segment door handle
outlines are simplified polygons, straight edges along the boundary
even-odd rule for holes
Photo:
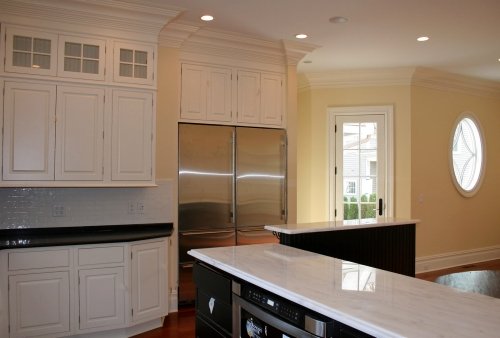
[[[383,199],[381,198],[379,198],[378,205],[378,215],[381,216],[383,215]]]

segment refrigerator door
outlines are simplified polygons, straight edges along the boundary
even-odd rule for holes
[[[204,231],[183,233],[179,233],[179,277],[178,300],[179,305],[189,305],[194,304],[196,292],[192,274],[192,269],[194,262],[193,258],[186,253],[191,249],[212,247],[229,246],[235,245],[236,234],[233,228],[220,231]]]
[[[266,243],[279,243],[279,239],[271,233],[273,232],[267,230],[262,227],[243,227],[238,229],[236,233],[237,245],[261,244]]]
[[[233,157],[233,127],[187,124],[179,124],[179,186],[178,190],[179,196],[179,231],[183,232],[204,229],[216,229],[234,227],[233,216],[233,171],[234,166]]]
[[[281,224],[286,223],[286,134],[284,130],[240,127],[236,127],[236,225],[238,229],[251,226],[262,226],[266,224]]]

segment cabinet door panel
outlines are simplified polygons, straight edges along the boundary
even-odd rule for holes
[[[232,117],[231,112],[231,69],[220,69],[214,68],[209,70],[207,109],[207,119],[213,121],[231,121]]]
[[[249,123],[259,123],[260,109],[260,74],[256,72],[238,71],[238,86],[237,84],[238,91],[237,102],[238,110],[238,122]]]
[[[46,273],[9,276],[9,302],[11,337],[21,337],[56,334],[69,331],[70,312],[69,291],[69,272],[54,272]]]
[[[54,129],[55,113],[56,87],[51,85],[32,84],[13,82],[6,82],[5,86],[4,119],[3,168],[3,180],[54,180],[54,151],[55,133]]]
[[[58,87],[57,94],[57,115],[56,132],[57,136],[56,151],[56,169],[55,176],[56,180],[102,180],[103,152],[103,129],[104,107],[104,89],[99,89],[76,87]]]
[[[182,68],[181,106],[181,118],[185,119],[204,120],[206,119],[207,88],[206,68],[201,66],[184,64],[183,63]]]
[[[5,70],[8,72],[25,73],[41,75],[50,75],[55,76],[57,71],[56,66],[57,35],[36,30],[31,30],[8,26],[6,30],[6,49]]]
[[[80,319],[80,329],[86,329],[107,326],[122,326],[125,322],[125,298],[124,267],[118,267],[116,268],[109,268],[82,270],[79,271]]]
[[[283,95],[282,86],[282,80],[280,75],[262,73],[261,76],[261,107],[260,111],[261,113],[260,122],[267,125],[275,125],[280,126],[282,122],[282,99]]]
[[[153,115],[153,95],[149,93],[114,90],[113,95],[112,134],[112,180],[152,180],[152,155],[153,137],[152,133]]]
[[[83,79],[104,80],[105,53],[106,45],[105,40],[93,39],[78,37],[59,35],[58,75],[60,76]]]
[[[166,315],[168,311],[166,304],[166,293],[165,246],[164,242],[157,242],[132,246],[132,293],[133,321],[138,321],[155,318]]]

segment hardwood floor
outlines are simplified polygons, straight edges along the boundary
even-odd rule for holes
[[[163,327],[135,336],[133,338],[195,338],[195,313],[194,308],[188,307],[190,308],[182,308],[176,313],[169,314],[164,323]],[[465,265],[447,269],[418,274],[416,277],[424,280],[433,281],[440,276],[452,273],[458,272],[478,270],[500,270],[500,259],[491,261]]]

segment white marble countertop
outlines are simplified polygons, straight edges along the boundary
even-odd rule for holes
[[[378,219],[350,220],[318,222],[274,225],[265,225],[265,229],[278,233],[291,234],[296,234],[316,232],[333,231],[368,228],[388,226],[395,226],[411,224],[416,224],[420,220],[392,218],[379,218]]]
[[[239,278],[369,334],[379,337],[498,337],[500,333],[500,299],[462,291],[434,283],[357,264],[278,244],[260,244],[252,245],[189,250],[189,255]]]

